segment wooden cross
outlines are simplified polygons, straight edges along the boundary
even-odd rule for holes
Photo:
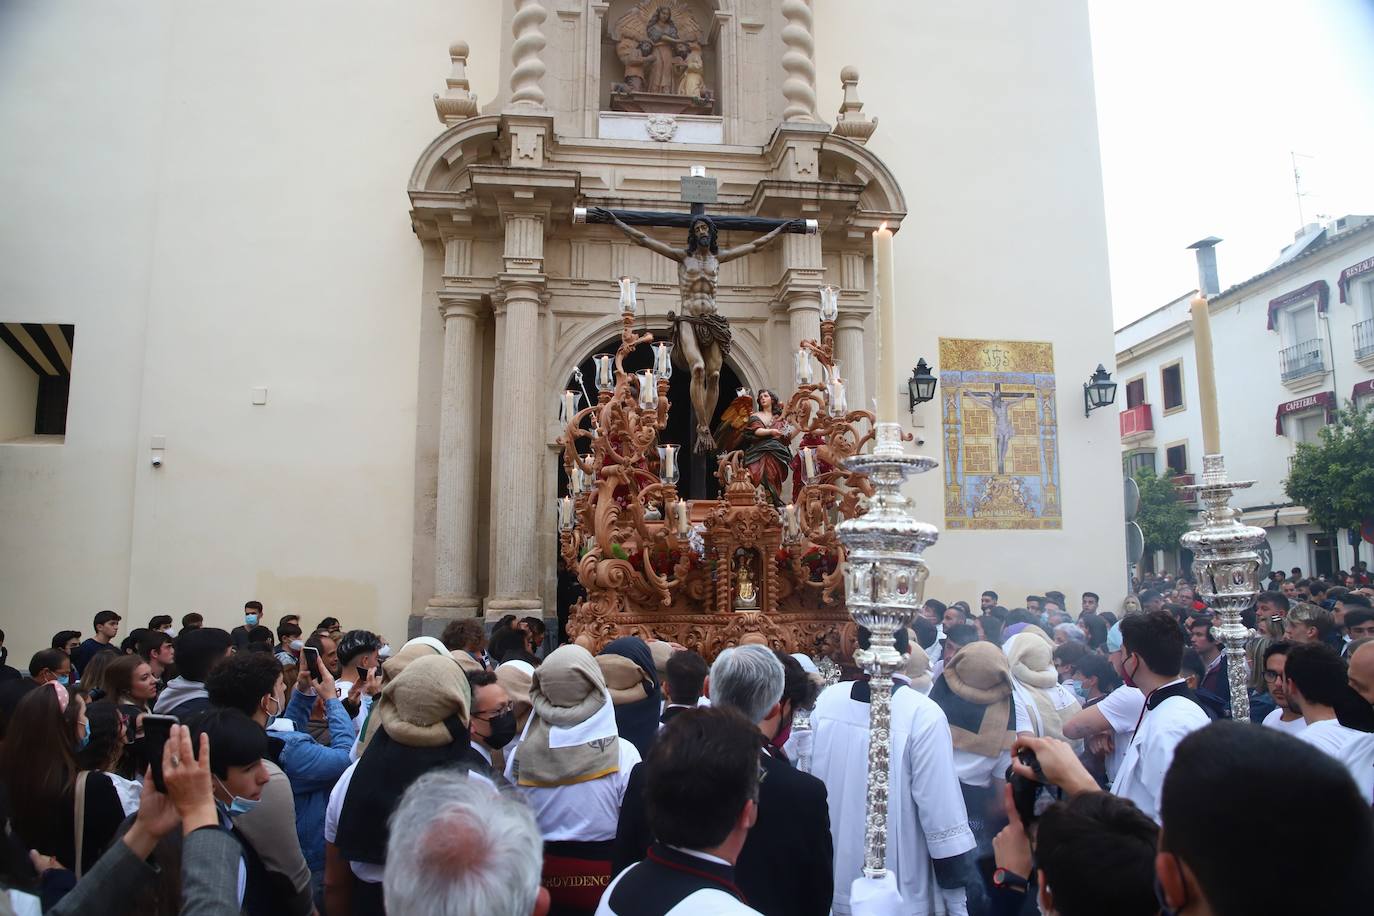
[[[689,213],[608,209],[596,207],[579,207],[574,209],[574,224],[610,224],[613,216],[627,225],[666,228],[691,228],[693,219],[706,213],[705,204],[717,202],[717,179],[705,176],[704,170],[694,166],[692,175],[681,177],[681,201],[692,205]],[[766,233],[785,225],[787,233],[802,234],[815,234],[818,230],[818,221],[811,219],[778,220],[756,217],[726,216],[710,215],[710,219],[719,231],[737,231]]]

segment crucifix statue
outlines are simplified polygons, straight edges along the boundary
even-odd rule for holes
[[[1021,400],[1036,397],[1031,393],[1002,393],[1001,382],[996,382],[992,391],[963,391],[964,396],[988,408],[993,413],[998,469],[998,475],[1006,475],[1005,467],[1007,452],[1014,430],[1009,411],[1015,403]]]
[[[815,234],[818,223],[806,219],[778,220],[744,217],[713,217],[705,215],[704,202],[715,202],[714,180],[697,175],[683,179],[684,202],[693,203],[691,214],[576,208],[573,222],[612,224],[635,243],[677,262],[682,314],[668,313],[672,327],[675,359],[680,354],[691,375],[690,387],[696,434],[694,452],[712,452],[716,446],[710,428],[718,400],[720,369],[731,347],[731,331],[727,320],[717,310],[716,295],[720,264],[757,252],[772,244],[785,232]],[[687,228],[686,248],[680,250],[647,235],[635,226]],[[765,232],[760,237],[723,251],[718,248],[718,233],[722,230]],[[684,323],[690,326],[686,332],[679,326]]]

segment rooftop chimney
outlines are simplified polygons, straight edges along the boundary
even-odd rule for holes
[[[1216,259],[1215,246],[1223,240],[1216,237],[1207,237],[1187,247],[1195,250],[1198,273],[1198,287],[1201,294],[1207,297],[1215,296],[1220,292]]]

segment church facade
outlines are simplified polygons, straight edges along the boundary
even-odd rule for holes
[[[59,9],[14,14],[7,69],[45,104],[0,90],[0,116],[31,140],[0,155],[13,206],[0,225],[10,269],[0,301],[3,322],[72,327],[65,431],[0,442],[0,528],[4,626],[28,651],[107,605],[126,615],[126,631],[153,614],[202,611],[210,624],[231,625],[246,598],[263,600],[269,621],[287,610],[402,634],[439,631],[454,616],[556,615],[569,585],[559,572],[555,501],[567,490],[558,456],[559,402],[567,389],[595,398],[589,363],[619,339],[618,277],[638,278],[637,322],[660,337],[680,305],[676,266],[609,227],[578,221],[578,207],[682,213],[705,193],[707,215],[814,220],[817,229],[722,266],[715,299],[734,336],[720,387],[791,392],[797,345],[819,336],[822,288],[837,287],[836,349],[852,406],[874,399],[876,335],[872,234],[881,224],[897,230],[898,352],[938,364],[949,340],[973,355],[1029,347],[1039,355],[1025,393],[995,365],[959,364],[960,408],[952,418],[938,397],[907,415],[919,448],[947,466],[912,485],[918,516],[949,530],[929,553],[931,597],[973,601],[990,586],[1012,607],[1028,592],[1096,590],[1108,607],[1125,591],[1117,434],[1108,411],[1083,417],[1078,385],[1113,354],[1086,3],[986,1],[952,10],[897,2],[853,6],[827,0],[528,0],[431,2],[384,13],[360,2],[332,6],[328,23],[266,3],[232,14],[200,7],[150,7],[140,20],[102,23]],[[88,90],[83,116],[65,124],[58,109],[78,60],[114,78]],[[1005,383],[1006,417],[982,416],[978,392]],[[63,269],[55,247],[63,249],[81,251],[86,270]],[[674,412],[688,412],[685,378],[674,377]],[[652,236],[680,248],[686,231],[659,227]],[[714,492],[700,473],[684,487],[697,499]],[[721,247],[749,240],[749,232],[722,232]],[[132,56],[106,49],[109,32]]]

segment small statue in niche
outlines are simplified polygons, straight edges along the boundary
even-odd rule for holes
[[[735,606],[736,610],[752,610],[758,608],[758,595],[754,581],[754,576],[751,562],[746,558],[742,558],[736,574],[736,597]]]
[[[659,6],[655,12],[653,20],[647,26],[646,33],[648,40],[652,43],[654,59],[653,68],[649,75],[648,92],[667,94],[675,94],[674,75],[675,67],[674,54],[679,38],[679,33],[676,25],[673,21],[672,12],[667,6]]]
[[[704,72],[704,63],[699,43],[690,46],[683,44],[678,46],[678,53],[681,59],[678,65],[682,72],[677,87],[677,94],[694,98],[704,98],[707,94]]]
[[[646,40],[638,42],[631,38],[625,38],[618,44],[618,54],[624,65],[625,72],[624,91],[633,92],[644,92],[646,87],[646,74],[655,61],[653,44]]]

